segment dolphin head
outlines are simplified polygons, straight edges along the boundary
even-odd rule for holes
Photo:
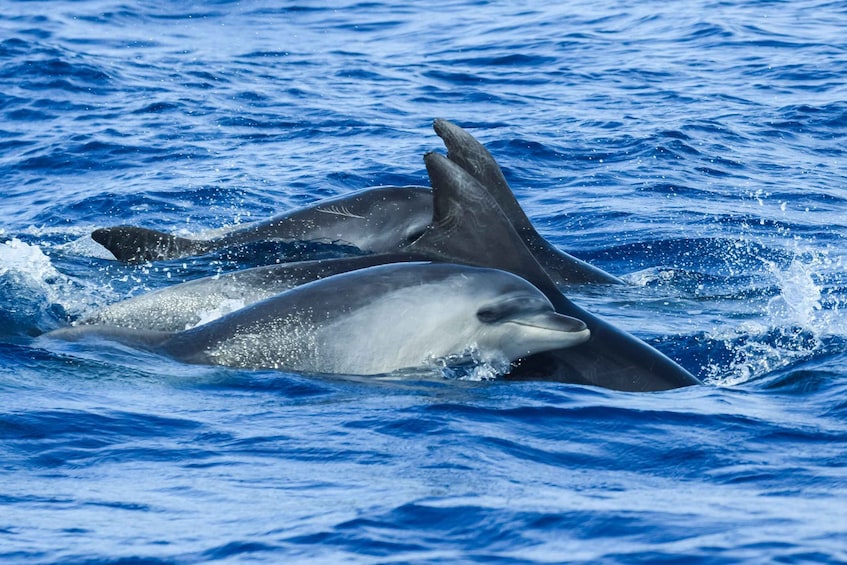
[[[415,360],[413,356],[423,354],[428,359],[462,359],[468,351],[478,361],[499,366],[533,354],[572,347],[588,341],[591,332],[582,320],[555,312],[554,306],[544,293],[523,278],[502,270],[441,263],[424,265],[415,269],[413,285],[402,288],[383,303],[379,318],[391,321],[381,334],[384,339],[400,341],[387,349],[398,352],[413,350],[406,362],[395,362],[398,367],[419,365],[422,359]],[[391,268],[395,275],[400,271],[413,272],[413,268],[399,265]]]
[[[316,354],[314,361],[317,372],[359,374],[383,374],[407,368],[466,362],[469,354],[476,361],[501,366],[531,354],[571,347],[587,341],[591,333],[582,321],[556,312],[549,299],[525,279],[501,270],[445,263],[399,263],[379,266],[324,279],[310,286],[316,297],[298,297],[297,305],[312,304],[311,313],[323,326],[310,341]],[[293,293],[306,294],[308,284]]]
[[[513,360],[547,350],[571,347],[583,343],[589,339],[590,332],[585,323],[579,319],[557,313],[548,298],[537,289],[520,278],[516,283],[525,287],[501,295],[482,304],[476,311],[476,319],[479,324],[479,337],[477,343],[481,350],[489,349],[497,351],[509,360]]]
[[[572,347],[587,342],[591,333],[583,321],[557,312],[548,297],[530,282],[514,274],[497,269],[441,264],[434,264],[428,267],[442,279],[417,290],[416,299],[424,312],[415,320],[416,328],[427,331],[430,335],[426,340],[431,353],[456,354],[470,344],[478,360],[498,364],[506,361],[511,362],[536,353]]]

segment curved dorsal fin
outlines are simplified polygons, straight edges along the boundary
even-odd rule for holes
[[[620,279],[558,249],[539,234],[516,199],[498,164],[486,148],[470,134],[460,127],[446,120],[436,119],[433,125],[435,131],[444,142],[448,150],[447,157],[479,181],[494,199],[537,260],[555,282],[564,284],[571,283],[581,284],[586,283],[623,284]]]
[[[440,260],[501,269],[523,277],[545,293],[555,303],[562,298],[553,282],[535,258],[489,191],[484,186],[461,167],[438,153],[430,152],[424,158],[433,189],[433,220],[421,237],[412,244],[407,250]]]
[[[519,232],[537,233],[531,222],[517,201],[511,188],[505,178],[500,167],[487,149],[475,138],[460,127],[444,119],[435,119],[433,126],[434,130],[443,141],[448,150],[447,157],[469,173],[483,185],[487,188],[505,214]]]

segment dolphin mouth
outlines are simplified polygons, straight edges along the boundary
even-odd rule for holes
[[[582,320],[554,312],[543,312],[527,316],[509,319],[508,323],[554,332],[570,334],[570,337],[580,343],[588,340],[590,336],[590,331],[587,326]]]

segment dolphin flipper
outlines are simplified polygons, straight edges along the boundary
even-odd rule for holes
[[[176,236],[155,230],[131,226],[119,226],[95,229],[91,235],[92,239],[110,251],[117,260],[128,263],[135,263],[176,258],[189,255],[202,253],[206,250],[202,242]]]
[[[487,149],[476,139],[462,128],[444,119],[435,119],[433,126],[435,131],[444,142],[448,150],[447,157],[471,175],[487,189],[544,269],[550,274],[554,281],[560,284],[579,284],[590,283],[623,284],[620,279],[558,249],[542,237],[536,230],[516,199],[498,164]]]

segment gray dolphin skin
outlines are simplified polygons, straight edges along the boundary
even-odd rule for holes
[[[90,237],[107,249],[120,261],[131,263],[171,259],[207,253],[258,241],[316,241],[354,246],[366,253],[393,252],[415,240],[423,231],[431,218],[431,192],[426,187],[378,187],[357,191],[348,195],[320,201],[314,205],[283,214],[230,231],[219,237],[203,240],[184,238],[151,229],[129,226],[102,228],[93,231]]]
[[[384,264],[429,260],[425,254],[375,254],[370,255],[285,263],[251,268],[192,280],[156,290],[108,305],[92,312],[77,322],[78,325],[102,324],[144,330],[167,331],[181,331],[222,316],[301,285],[338,274]]]
[[[592,334],[589,340],[575,347],[550,351],[521,359],[505,378],[516,380],[542,380],[591,385],[622,391],[645,392],[665,390],[700,384],[699,380],[679,365],[649,345],[584,310],[565,297],[526,246],[491,195],[476,179],[454,162],[437,153],[429,153],[424,158],[436,198],[434,220],[418,242],[420,251],[445,261],[450,253],[463,252],[449,246],[461,224],[457,224],[454,210],[468,208],[485,209],[484,217],[489,221],[481,230],[479,226],[462,232],[463,245],[467,246],[461,262],[504,270],[515,274],[529,281],[547,296],[558,312],[584,321]],[[471,260],[467,249],[475,249]]]
[[[589,339],[589,331],[582,321],[557,313],[547,297],[525,279],[503,271],[451,264],[397,263],[356,270],[302,285],[193,329],[180,332],[155,332],[95,325],[79,326],[55,331],[47,336],[71,340],[99,337],[165,354],[188,363],[276,369],[320,374],[380,375],[411,368],[449,365],[469,360],[502,364],[543,351],[575,346]]]
[[[129,226],[100,228],[92,232],[92,238],[105,247],[119,260],[130,263],[177,258],[264,240],[337,242],[354,246],[367,253],[388,253],[407,250],[409,245],[423,232],[432,215],[432,194],[425,187],[376,187],[332,199],[235,230],[217,238],[204,240],[182,238],[151,229]],[[558,249],[538,234],[516,199],[499,166],[484,146],[462,128],[442,119],[434,121],[434,128],[448,149],[448,157],[476,178],[491,194],[538,261],[557,284],[623,284],[620,279]]]
[[[527,280],[544,293],[559,313],[585,321],[592,337],[580,345],[522,357],[515,364],[507,379],[525,380],[529,379],[584,384],[625,391],[657,391],[699,384],[699,380],[652,347],[581,309],[561,294],[554,281],[528,247],[525,237],[520,237],[492,191],[453,159],[431,152],[424,157],[432,185],[432,216],[422,236],[404,248],[402,252],[259,267],[185,283],[115,304],[93,314],[81,323],[105,323],[141,329],[181,330],[202,321],[202,310],[224,312],[227,307],[235,308],[302,284],[336,274],[381,264],[414,261],[435,261],[499,269],[513,273]],[[439,120],[437,127],[449,132],[453,124]]]

